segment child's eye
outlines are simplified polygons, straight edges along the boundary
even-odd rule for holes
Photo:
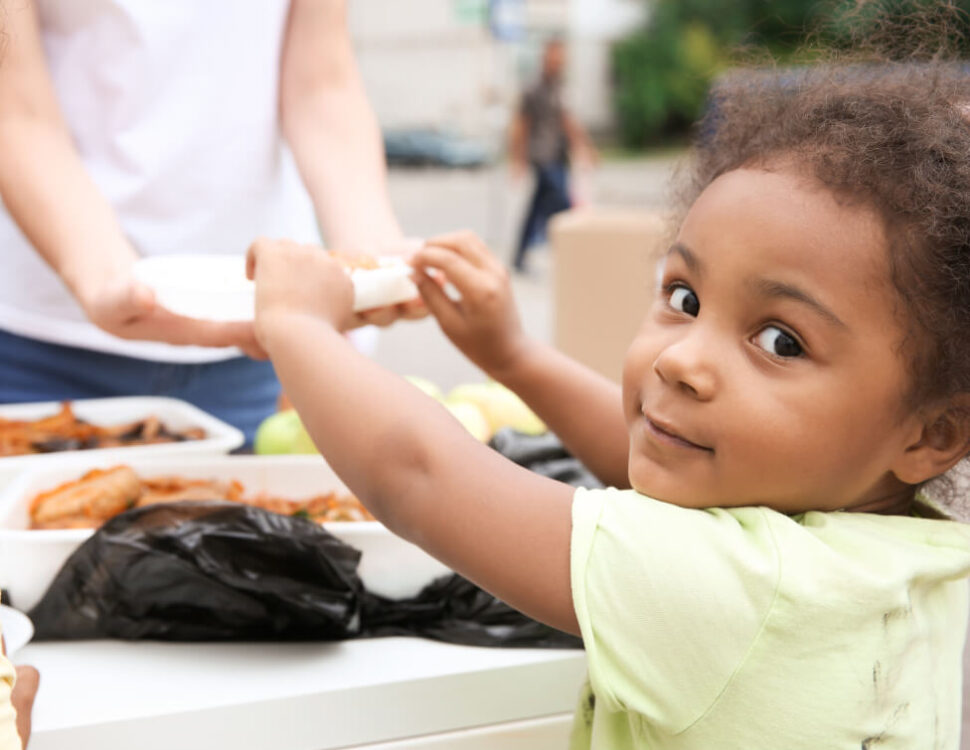
[[[794,336],[776,326],[767,326],[754,338],[755,344],[767,352],[778,357],[789,358],[800,357],[803,353],[803,348]]]
[[[689,287],[677,285],[671,288],[668,293],[668,304],[675,310],[694,317],[698,315],[700,307],[699,301],[695,293]]]

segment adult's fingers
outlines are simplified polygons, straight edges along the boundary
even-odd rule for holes
[[[356,321],[359,321],[359,325],[375,325],[381,327],[385,327],[390,325],[401,316],[395,306],[388,306],[359,312],[355,316]]]
[[[415,299],[402,303],[397,306],[402,319],[409,320],[415,320],[427,317],[429,311],[423,299],[419,297]]]

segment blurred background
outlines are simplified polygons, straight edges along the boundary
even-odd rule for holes
[[[562,93],[566,108],[593,137],[601,156],[595,167],[572,167],[572,198],[581,207],[605,207],[655,213],[665,205],[670,175],[686,151],[691,124],[702,114],[710,84],[741,57],[790,65],[808,38],[819,47],[843,46],[865,22],[865,5],[852,0],[523,0],[410,0],[406,3],[354,0],[350,5],[350,26],[365,85],[384,131],[392,201],[406,233],[418,238],[466,227],[480,233],[498,255],[510,261],[532,191],[531,175],[513,179],[508,168],[507,136],[524,90],[539,80],[544,43],[552,37],[564,41],[566,56]],[[482,377],[447,346],[430,322],[395,328],[382,334],[376,358],[396,371],[429,377],[445,387]],[[541,247],[530,254],[529,273],[513,276],[526,327],[541,340],[554,341],[557,303],[553,286],[554,254]],[[918,0],[897,0],[900,15],[910,12]],[[959,0],[958,5],[970,11],[970,0]]]

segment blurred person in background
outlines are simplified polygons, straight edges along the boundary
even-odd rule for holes
[[[522,176],[531,167],[535,177],[535,186],[515,251],[513,265],[517,271],[524,271],[526,254],[530,248],[545,239],[546,225],[553,215],[573,206],[569,181],[569,166],[571,161],[579,165],[593,165],[597,159],[597,153],[585,130],[566,108],[562,94],[564,72],[567,60],[565,43],[560,38],[554,38],[544,43],[540,79],[524,92],[510,130],[510,156],[514,176]]]
[[[260,235],[319,243],[321,226],[331,246],[348,252],[387,253],[401,249],[402,235],[387,196],[384,154],[378,126],[358,73],[347,26],[345,0],[244,0],[174,4],[126,0],[2,0],[4,43],[0,79],[0,241],[0,403],[151,394],[182,398],[241,428],[250,442],[257,424],[275,409],[279,386],[270,363],[241,356],[263,357],[250,324],[201,321],[176,315],[157,304],[151,290],[134,279],[131,268],[139,256],[194,253],[241,254]],[[420,309],[390,308],[366,315],[360,322],[388,323],[400,315],[420,315]]]

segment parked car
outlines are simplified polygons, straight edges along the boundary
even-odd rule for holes
[[[404,129],[384,132],[384,139],[387,162],[392,165],[423,166],[441,166],[457,168],[473,168],[485,166],[492,160],[489,148],[480,141],[444,131],[430,129]]]

